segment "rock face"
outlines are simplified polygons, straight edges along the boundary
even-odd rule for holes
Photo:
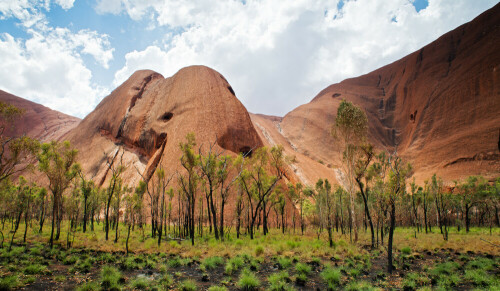
[[[369,122],[369,139],[379,150],[392,149],[397,145],[398,153],[414,165],[416,181],[421,182],[436,173],[447,181],[474,174],[481,174],[491,178],[500,176],[500,45],[500,3],[472,21],[459,27],[419,50],[395,62],[368,74],[332,85],[320,92],[310,103],[303,105],[288,113],[278,125],[284,138],[296,148],[297,152],[314,160],[339,167],[341,151],[330,133],[339,104],[343,98],[360,106],[366,111]]]
[[[0,101],[6,103],[11,104],[19,108],[24,109],[24,114],[14,121],[14,127],[10,127],[6,128],[5,135],[18,137],[19,136],[26,135],[44,142],[58,139],[72,129],[77,126],[80,121],[79,118],[73,117],[51,109],[41,105],[24,99],[0,90]]]
[[[106,159],[111,158],[117,162],[119,158],[129,167],[123,176],[127,184],[134,185],[143,177],[148,180],[158,166],[162,166],[169,175],[181,169],[180,160],[181,154],[179,143],[184,141],[187,134],[192,132],[196,135],[197,146],[207,147],[217,139],[216,149],[234,153],[245,152],[252,148],[263,146],[262,142],[255,130],[247,111],[236,97],[232,88],[221,74],[209,68],[201,66],[194,66],[182,69],[170,78],[166,78],[152,71],[138,71],[108,96],[73,130],[64,137],[70,140],[80,151],[79,155],[82,167],[102,185],[108,177]]]

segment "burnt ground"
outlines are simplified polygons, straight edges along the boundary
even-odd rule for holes
[[[384,252],[370,250],[367,254],[341,258],[317,258],[300,262],[295,258],[291,258],[291,266],[282,269],[276,257],[266,258],[245,258],[244,265],[230,275],[225,274],[225,265],[229,258],[223,258],[223,263],[202,271],[203,260],[184,258],[167,254],[133,254],[128,257],[123,253],[108,253],[96,251],[55,249],[51,250],[38,245],[32,248],[16,247],[9,253],[5,248],[0,251],[0,278],[17,277],[17,283],[10,286],[0,283],[0,290],[73,290],[87,282],[94,282],[100,287],[101,273],[102,266],[108,265],[116,267],[121,273],[120,286],[126,290],[132,290],[134,279],[141,278],[150,283],[148,290],[176,289],[179,283],[187,279],[195,280],[198,290],[206,290],[212,286],[224,286],[230,290],[239,290],[238,281],[243,268],[249,268],[260,280],[260,290],[267,290],[270,286],[267,278],[272,274],[287,271],[289,276],[285,280],[288,286],[298,290],[325,290],[329,287],[320,274],[329,266],[341,271],[342,276],[337,289],[345,289],[354,282],[368,282],[371,286],[386,289],[400,289],[411,290],[406,279],[411,272],[430,279],[423,286],[435,287],[441,285],[446,278],[432,275],[439,264],[450,262],[456,263],[456,269],[452,272],[458,274],[460,280],[443,289],[466,290],[477,288],[488,290],[491,285],[475,282],[464,274],[474,260],[483,259],[491,261],[493,265],[487,268],[487,273],[498,281],[500,277],[499,258],[489,254],[469,252],[461,253],[451,249],[424,250],[419,252],[395,252],[394,273],[389,276],[386,271],[387,257]],[[298,273],[295,267],[299,262],[309,266],[311,270],[304,283],[297,279]],[[172,279],[168,287],[155,285],[166,272]],[[30,271],[29,266],[39,266],[41,270]]]

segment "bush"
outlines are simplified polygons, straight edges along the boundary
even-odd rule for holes
[[[105,290],[116,290],[120,289],[119,284],[121,278],[121,274],[116,268],[109,266],[104,266],[101,271],[101,287]]]
[[[321,274],[322,279],[327,283],[329,290],[336,290],[340,284],[341,280],[341,273],[340,269],[336,269],[329,267],[328,266]]]
[[[195,281],[191,280],[185,280],[180,283],[179,282],[178,290],[183,291],[194,291],[198,290],[198,288]]]
[[[253,273],[247,269],[244,269],[241,274],[237,285],[243,290],[257,290],[260,284],[260,282],[254,273]]]

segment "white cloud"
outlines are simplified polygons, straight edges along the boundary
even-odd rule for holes
[[[3,34],[0,39],[0,63],[2,63],[2,70],[0,70],[0,88],[8,92],[37,102],[54,109],[77,116],[82,117],[92,110],[100,99],[107,94],[107,90],[91,82],[92,73],[84,64],[81,58],[73,49],[70,43],[54,37],[47,38],[37,33],[33,33],[32,37],[25,41],[15,39],[9,34]]]
[[[418,13],[408,0],[368,0],[346,1],[341,11],[337,10],[337,3],[330,1],[299,0],[295,1],[266,1],[248,0],[245,5],[240,1],[191,1],[185,0],[163,1],[116,0],[99,2],[100,12],[126,13],[134,20],[154,18],[154,25],[185,28],[183,32],[175,36],[165,35],[165,46],[150,46],[143,50],[130,52],[126,56],[126,64],[115,75],[114,85],[118,85],[138,69],[153,69],[168,77],[186,65],[201,64],[207,65],[223,73],[232,85],[238,96],[250,111],[277,114],[284,114],[299,105],[306,102],[327,85],[368,72],[398,59],[416,50],[496,4],[494,0],[473,1],[465,0],[429,0],[429,6]]]
[[[16,39],[9,33],[0,34],[0,61],[2,69],[0,71],[0,89],[8,92],[34,101],[63,112],[77,116],[82,117],[92,110],[101,98],[110,91],[92,81],[92,73],[85,64],[82,58],[84,54],[89,55],[104,68],[108,68],[113,56],[114,49],[110,47],[108,36],[86,29],[74,33],[67,28],[51,27],[47,21],[44,13],[50,9],[50,1],[16,1],[7,3],[0,0],[0,12],[3,18],[17,18],[21,23],[29,37]],[[72,7],[74,1],[63,1],[59,0],[55,2],[64,9],[68,9]]]

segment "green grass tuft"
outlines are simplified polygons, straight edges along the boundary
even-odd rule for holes
[[[237,285],[240,289],[245,290],[257,290],[260,285],[260,282],[258,278],[257,278],[255,274],[247,269],[244,269],[241,274]]]
[[[195,281],[191,280],[185,280],[181,282],[180,282],[178,286],[178,290],[183,291],[194,291],[198,290],[198,287]]]
[[[342,276],[341,271],[340,269],[328,267],[321,274],[322,279],[327,283],[329,290],[336,290],[340,284]]]

